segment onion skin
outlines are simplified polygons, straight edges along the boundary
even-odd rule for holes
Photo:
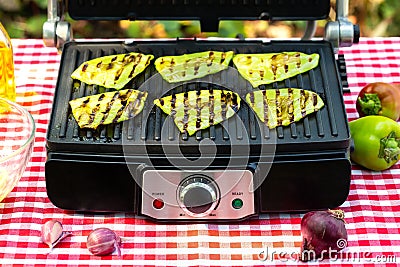
[[[344,212],[341,210],[328,210],[324,211],[312,211],[305,214],[301,221],[301,232],[303,240],[301,251],[301,260],[304,261],[320,259],[326,258],[335,254],[347,246],[347,237],[348,239],[347,231],[345,227],[344,216]]]
[[[107,228],[97,228],[90,233],[87,238],[87,247],[90,252],[94,255],[99,256],[104,256],[113,253],[116,249],[119,257],[120,256],[120,252],[121,238],[113,231]]]

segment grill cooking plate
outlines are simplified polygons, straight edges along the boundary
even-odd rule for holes
[[[161,153],[159,147],[162,139],[164,145],[175,145],[178,138],[182,148],[197,146],[202,139],[210,138],[220,149],[231,141],[240,144],[241,140],[249,140],[252,149],[262,144],[271,144],[270,131],[266,126],[259,129],[256,117],[244,101],[244,95],[254,90],[249,83],[242,78],[234,68],[206,77],[199,82],[190,82],[178,86],[169,84],[162,79],[152,64],[125,87],[148,91],[149,95],[143,112],[128,122],[99,127],[96,131],[80,129],[72,117],[68,101],[79,97],[99,93],[98,86],[87,85],[70,79],[71,73],[84,61],[102,56],[130,52],[138,52],[155,55],[155,58],[167,55],[177,55],[212,50],[234,51],[236,53],[269,53],[291,51],[296,51],[310,54],[317,52],[320,56],[320,62],[317,68],[305,73],[283,81],[259,87],[261,89],[290,87],[307,89],[318,93],[324,101],[325,106],[322,110],[308,116],[302,121],[289,126],[277,128],[277,152],[288,151],[292,152],[344,148],[348,146],[348,133],[343,99],[334,56],[330,44],[326,42],[247,42],[240,41],[222,42],[200,41],[177,41],[165,42],[103,43],[69,43],[64,50],[56,93],[54,107],[49,130],[48,141],[49,149],[53,151],[67,151],[71,150],[85,152],[118,153],[122,152],[122,145],[142,146],[147,144],[149,153]],[[167,117],[161,110],[153,106],[153,100],[167,94],[176,93],[188,90],[208,89],[210,88],[224,88],[238,93],[242,99],[242,104],[237,117],[224,123],[225,129],[219,125],[198,132],[190,137],[185,134],[180,135],[172,121],[168,121],[168,138],[161,138],[161,130]],[[244,124],[236,122],[239,118]],[[229,136],[226,129],[229,129]]]

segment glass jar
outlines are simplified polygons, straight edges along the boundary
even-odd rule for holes
[[[16,99],[15,81],[14,74],[14,70],[13,53],[11,41],[9,36],[0,21],[0,97],[10,99],[8,100],[15,101]]]

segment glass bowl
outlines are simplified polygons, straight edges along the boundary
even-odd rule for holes
[[[0,98],[0,202],[11,192],[23,174],[30,159],[33,148],[35,131],[35,123],[33,118],[28,111],[18,104],[3,98]]]

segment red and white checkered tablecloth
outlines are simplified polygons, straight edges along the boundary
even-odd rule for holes
[[[45,48],[41,40],[13,40],[17,90],[17,102],[27,108],[35,118],[37,129],[33,154],[30,162],[22,178],[16,187],[0,205],[0,266],[24,265],[29,266],[97,266],[101,265],[116,266],[148,265],[169,266],[230,266],[311,265],[348,266],[362,263],[366,266],[398,266],[400,262],[400,163],[388,170],[381,172],[368,171],[357,166],[353,165],[350,192],[347,200],[341,207],[346,213],[346,225],[348,232],[348,247],[343,259],[332,259],[319,262],[301,263],[292,258],[300,251],[301,240],[300,223],[303,214],[298,213],[290,214],[284,213],[264,215],[259,218],[238,223],[222,224],[170,224],[156,223],[124,213],[112,214],[88,214],[67,212],[57,208],[47,198],[44,175],[44,165],[46,158],[46,134],[58,72],[60,57],[55,48]],[[355,107],[355,100],[359,90],[368,83],[379,81],[400,83],[400,38],[378,38],[370,39],[362,38],[358,45],[339,50],[345,55],[350,93],[346,93],[344,97],[349,120],[357,118]],[[91,255],[86,248],[86,238],[90,231],[99,227],[107,227],[113,230],[123,238],[122,256],[114,255],[100,257]],[[48,246],[41,242],[40,233],[42,224],[49,219],[57,219],[63,223],[65,230],[72,231],[73,235],[65,239],[48,255]]]

